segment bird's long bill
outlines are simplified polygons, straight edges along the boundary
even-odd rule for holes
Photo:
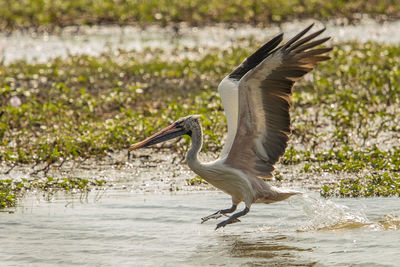
[[[129,148],[129,152],[136,149],[145,147],[159,143],[166,141],[185,134],[185,130],[180,127],[178,127],[176,123],[174,123],[169,126],[165,128],[157,133],[142,141]]]

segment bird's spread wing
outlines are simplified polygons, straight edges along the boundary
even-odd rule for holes
[[[218,87],[218,91],[221,97],[222,103],[224,108],[227,121],[228,131],[228,135],[223,148],[220,155],[220,158],[224,158],[229,152],[231,148],[237,130],[238,116],[238,88],[239,80],[249,71],[261,63],[279,44],[282,40],[284,34],[280,34],[261,47],[254,53],[245,60],[228,76],[222,80]]]
[[[273,166],[285,152],[290,131],[290,117],[289,113],[291,90],[295,81],[309,72],[321,61],[328,60],[329,56],[322,55],[332,48],[314,48],[327,41],[329,37],[316,40],[312,40],[322,33],[324,29],[303,37],[313,26],[312,24],[285,44],[273,50],[258,56],[259,60],[251,59],[255,54],[250,57],[229,76],[230,79],[238,79],[238,109],[237,130],[225,162],[229,166],[248,172],[259,177],[272,177]],[[283,36],[280,35],[273,39],[274,43],[273,49],[278,45]],[[263,47],[256,52],[257,54]]]

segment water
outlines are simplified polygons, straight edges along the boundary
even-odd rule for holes
[[[55,57],[65,57],[69,55],[84,54],[96,56],[102,53],[117,54],[119,50],[132,50],[141,52],[147,49],[158,50],[147,53],[150,61],[153,57],[159,57],[168,60],[179,60],[183,58],[195,59],[203,56],[207,53],[216,49],[227,49],[235,45],[245,46],[247,40],[254,40],[260,43],[283,31],[286,38],[294,35],[314,21],[314,20],[286,22],[278,26],[272,26],[265,28],[259,28],[248,25],[229,27],[223,24],[194,28],[180,25],[179,28],[150,26],[145,28],[130,26],[123,27],[111,26],[75,27],[67,27],[58,34],[54,34],[30,32],[14,32],[10,34],[0,33],[0,58],[7,64],[20,59],[25,59],[29,62],[46,62]],[[364,19],[354,25],[341,26],[336,21],[316,22],[316,28],[327,27],[325,36],[332,36],[333,42],[338,43],[349,41],[356,41],[363,42],[372,41],[391,44],[400,44],[400,36],[398,32],[400,25],[400,20],[390,22],[380,23],[370,19]]]
[[[71,266],[75,265],[98,266],[236,266],[240,265],[263,266],[267,265],[326,266],[396,266],[398,263],[400,232],[400,203],[398,198],[347,199],[322,200],[315,196],[295,197],[291,200],[268,205],[262,204],[253,205],[250,213],[237,223],[215,231],[216,220],[200,224],[200,218],[213,212],[218,209],[230,206],[230,199],[227,195],[214,191],[140,194],[126,190],[108,190],[96,192],[91,192],[88,197],[57,195],[49,202],[40,197],[32,195],[24,199],[22,205],[12,214],[0,213],[0,266]]]

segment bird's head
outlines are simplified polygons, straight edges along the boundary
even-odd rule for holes
[[[183,135],[187,135],[191,136],[193,127],[199,124],[198,119],[201,115],[190,115],[179,119],[167,127],[153,135],[129,148],[129,152],[130,151],[140,148],[147,147],[151,145],[157,144]]]

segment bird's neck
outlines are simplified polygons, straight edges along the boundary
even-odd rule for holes
[[[201,168],[202,164],[198,159],[198,154],[200,151],[202,147],[202,130],[200,125],[198,124],[194,124],[191,130],[192,131],[191,138],[191,146],[187,153],[186,158],[187,163],[191,169],[197,173],[197,169]]]

